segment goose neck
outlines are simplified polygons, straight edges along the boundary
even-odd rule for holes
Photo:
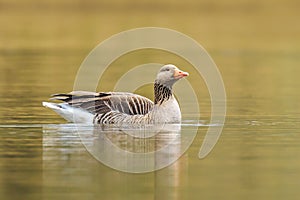
[[[172,94],[172,88],[169,87],[159,83],[155,82],[154,85],[154,102],[155,104],[159,104],[159,105],[171,98]]]

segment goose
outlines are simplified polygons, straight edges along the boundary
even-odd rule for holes
[[[178,103],[172,92],[172,86],[180,79],[189,75],[187,72],[182,71],[172,64],[167,64],[160,69],[156,77],[154,84],[154,102],[147,98],[140,95],[126,92],[102,92],[74,91],[69,93],[53,94],[51,100],[56,100],[63,101],[63,103],[42,102],[42,105],[51,109],[68,121],[76,123],[101,124],[146,124],[169,123],[181,123],[181,111]]]

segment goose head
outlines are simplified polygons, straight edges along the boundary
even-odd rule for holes
[[[184,77],[188,76],[189,74],[189,73],[182,71],[175,66],[176,65],[170,64],[166,64],[168,65],[164,65],[159,71],[156,78],[155,83],[157,83],[165,86],[169,88],[172,88],[173,84],[177,81]]]

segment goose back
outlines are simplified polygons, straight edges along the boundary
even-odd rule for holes
[[[80,108],[85,110],[93,114],[104,114],[112,111],[126,114],[131,115],[144,115],[148,113],[153,107],[153,102],[149,99],[145,97],[135,94],[123,92],[100,92],[100,93],[81,91],[72,91],[74,92],[63,94],[57,94],[53,95],[52,100],[60,100],[65,102],[74,107]]]

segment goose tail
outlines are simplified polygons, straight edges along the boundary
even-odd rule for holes
[[[86,123],[91,124],[93,123],[94,115],[80,108],[73,107],[66,103],[58,103],[42,102],[42,104],[43,106],[51,109],[58,114],[68,121],[70,122],[77,123]]]

